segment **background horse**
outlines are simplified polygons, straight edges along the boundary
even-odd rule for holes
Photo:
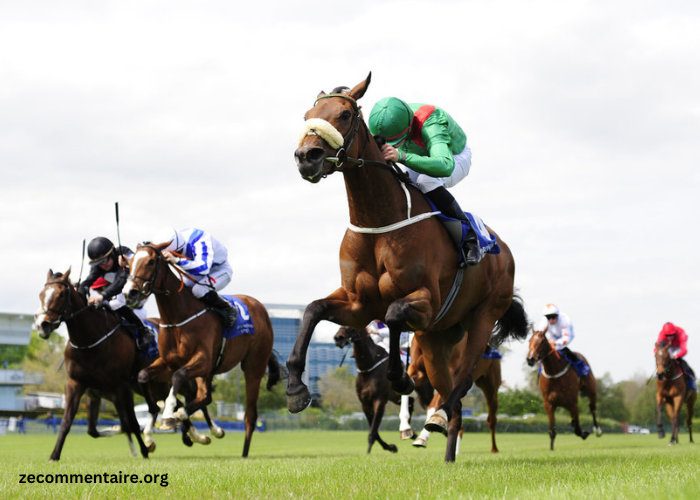
[[[135,377],[138,370],[150,364],[153,360],[143,358],[137,354],[130,356],[131,351],[125,344],[134,343],[132,335],[113,313],[103,308],[88,307],[84,297],[78,293],[69,280],[70,270],[65,274],[48,272],[46,285],[40,294],[41,309],[35,318],[35,327],[41,338],[47,338],[62,322],[66,320],[70,340],[64,352],[64,360],[69,381],[66,385],[66,396],[67,406],[62,426],[66,426],[65,435],[69,432],[81,397],[85,393],[88,426],[87,433],[94,438],[112,436],[119,432],[113,429],[98,431],[97,424],[102,396],[116,403],[111,391],[101,388],[109,381],[120,381],[129,374],[126,380],[132,390],[147,397],[151,419],[144,431],[143,441],[150,453],[155,450],[155,444],[152,440],[151,433],[159,411],[156,401],[166,399],[170,390],[170,384],[152,381],[149,386],[154,399],[150,400],[143,388],[136,383]],[[188,420],[182,423],[182,441],[189,447],[194,442],[209,444],[209,438],[198,434],[192,423]],[[183,386],[181,392],[188,401],[196,396],[196,387],[193,383]],[[224,433],[212,422],[206,407],[203,414],[213,434]],[[65,436],[59,438],[51,460],[59,460]],[[102,385],[93,385],[92,380],[106,382]],[[109,350],[113,343],[115,347],[116,357]],[[158,318],[148,318],[152,322],[158,323]],[[110,357],[110,363],[103,363],[106,357]],[[75,407],[67,403],[75,400]],[[87,341],[94,338],[94,342]]]
[[[255,335],[243,334],[224,340],[221,319],[192,294],[191,289],[173,274],[160,251],[167,246],[167,242],[159,245],[139,244],[130,262],[130,275],[123,291],[128,305],[132,306],[140,302],[151,294],[155,295],[161,319],[158,341],[160,358],[139,373],[138,381],[143,384],[154,378],[171,375],[173,391],[177,392],[190,378],[197,382],[197,397],[175,413],[175,399],[168,397],[162,420],[184,419],[211,403],[212,378],[214,374],[228,372],[240,363],[246,383],[245,440],[242,456],[247,458],[258,415],[257,407],[260,385],[268,367],[270,371],[267,384],[268,391],[280,380],[280,369],[277,359],[272,353],[273,341],[272,325],[265,307],[256,299],[243,295],[234,296],[246,306],[254,327]],[[239,310],[239,321],[243,321],[245,315],[243,310]]]
[[[394,453],[398,451],[396,445],[384,443],[379,434],[379,428],[384,414],[387,401],[400,405],[402,396],[391,389],[391,385],[387,378],[387,369],[388,353],[371,339],[365,328],[359,330],[349,327],[341,327],[335,335],[334,340],[336,346],[343,348],[352,343],[353,353],[358,372],[355,383],[356,391],[359,400],[370,427],[367,453],[370,453],[375,441],[379,443],[383,449]],[[424,407],[430,402],[433,392],[430,384],[415,388]],[[408,422],[409,426],[413,408],[409,404],[408,415]]]
[[[508,246],[495,234],[501,253],[486,255],[478,265],[464,269],[459,268],[457,249],[443,224],[436,219],[425,196],[414,187],[405,185],[406,177],[386,163],[362,116],[357,101],[365,95],[371,76],[351,89],[339,88],[330,94],[319,93],[316,103],[305,115],[305,122],[295,157],[299,172],[305,180],[316,183],[336,171],[344,174],[351,226],[346,232],[340,248],[341,287],[323,299],[314,301],[306,308],[299,334],[289,358],[288,409],[297,414],[310,404],[310,394],[302,379],[309,342],[316,326],[322,319],[359,329],[379,318],[390,328],[390,348],[387,374],[395,391],[409,395],[415,384],[405,372],[399,356],[399,339],[402,331],[414,331],[416,340],[424,351],[426,372],[431,383],[445,401],[426,425],[432,430],[446,431],[449,422],[445,461],[455,461],[457,435],[461,426],[461,399],[472,386],[472,372],[490,337],[495,323],[499,324],[497,342],[511,336],[524,339],[527,334],[527,320],[522,304],[513,298],[514,262]],[[452,351],[467,332],[467,352],[454,376],[449,367]]]
[[[474,370],[473,376],[475,385],[481,389],[484,395],[488,409],[487,421],[491,435],[492,446],[491,453],[498,453],[495,436],[497,423],[498,393],[502,380],[501,375],[501,364],[500,359],[480,357]],[[417,386],[426,378],[422,348],[415,342],[411,344],[411,363],[407,372],[415,379]],[[466,339],[463,339],[454,350],[451,361],[451,369],[455,370],[462,362],[462,357],[466,352]],[[430,432],[424,429],[415,441],[412,446],[426,448]],[[437,392],[428,406],[428,417],[442,405],[442,399]],[[463,434],[460,429],[459,437],[460,441]],[[456,451],[459,452],[459,439]]]
[[[658,435],[660,439],[665,437],[662,421],[663,409],[665,405],[672,424],[672,435],[669,445],[678,444],[679,424],[680,414],[683,404],[686,403],[686,423],[689,434],[690,442],[693,443],[692,432],[692,419],[694,412],[694,405],[697,398],[697,391],[687,386],[679,361],[670,356],[668,349],[670,344],[666,342],[656,343],[655,353],[657,380],[657,390],[656,394]]]
[[[527,357],[528,366],[534,366],[536,362],[541,362],[541,372],[539,378],[539,383],[546,411],[549,421],[550,450],[554,450],[554,440],[557,434],[555,426],[555,410],[559,407],[565,408],[571,415],[575,434],[585,440],[589,436],[589,431],[583,431],[580,425],[578,403],[580,394],[589,398],[589,406],[593,419],[594,431],[599,438],[602,434],[602,430],[598,425],[596,413],[597,393],[597,383],[592,370],[585,376],[579,377],[567,360],[563,358],[545,336],[547,329],[535,332],[533,327],[533,334],[530,341]],[[576,352],[579,357],[591,368],[584,356]]]

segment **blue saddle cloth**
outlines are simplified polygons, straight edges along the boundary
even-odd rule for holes
[[[686,373],[684,378],[685,378],[687,389],[690,390],[690,389],[697,390],[697,385],[695,379],[688,374]]]
[[[159,354],[157,341],[159,330],[159,326],[147,320],[143,321],[143,323],[149,330],[153,334],[151,340],[148,345],[146,349],[142,349],[138,351],[139,357],[145,359],[153,359],[159,357]]]
[[[238,316],[235,324],[233,328],[225,330],[223,333],[224,338],[229,339],[242,335],[254,335],[255,333],[254,325],[247,306],[241,301],[239,299],[232,296],[222,295],[230,304],[237,308]]]
[[[482,354],[482,358],[489,359],[502,359],[502,356],[498,350],[487,345],[486,351]]]
[[[462,231],[460,247],[464,246],[464,241],[468,233],[470,228],[473,228],[483,256],[488,253],[493,254],[500,254],[500,249],[495,236],[489,232],[481,218],[476,215],[469,212],[464,212],[469,221],[461,221]],[[437,217],[439,221],[457,220],[450,217],[446,216],[441,213]],[[439,211],[433,202],[426,196],[425,198],[430,205],[433,211]],[[460,251],[460,261],[463,259]]]
[[[566,352],[558,351],[560,355],[564,356],[564,357],[572,366],[576,372],[579,377],[584,377],[590,373],[590,367],[582,360],[575,360],[568,356],[564,353]]]

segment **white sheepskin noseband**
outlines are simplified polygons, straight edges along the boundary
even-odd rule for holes
[[[310,135],[314,135],[318,136],[329,144],[332,148],[337,149],[343,145],[344,141],[342,134],[330,123],[325,120],[318,118],[312,118],[305,121],[299,136],[299,146],[306,136]]]

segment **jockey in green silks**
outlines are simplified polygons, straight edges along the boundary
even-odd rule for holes
[[[388,97],[377,102],[370,113],[368,123],[371,134],[385,137],[386,142],[381,148],[385,160],[403,164],[410,178],[444,215],[464,221],[468,220],[456,200],[446,188],[454,186],[469,174],[471,163],[471,151],[467,143],[466,134],[452,117],[442,109],[431,105],[421,104],[409,104],[395,97]],[[476,265],[482,256],[473,227],[467,235],[465,243],[465,262],[467,266]]]

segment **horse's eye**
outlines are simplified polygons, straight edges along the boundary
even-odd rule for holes
[[[346,110],[342,112],[340,116],[340,119],[344,120],[348,120],[350,119],[352,115],[350,111]]]
[[[151,266],[154,265],[155,261],[154,259],[150,259],[148,263],[147,262],[147,266]]]

